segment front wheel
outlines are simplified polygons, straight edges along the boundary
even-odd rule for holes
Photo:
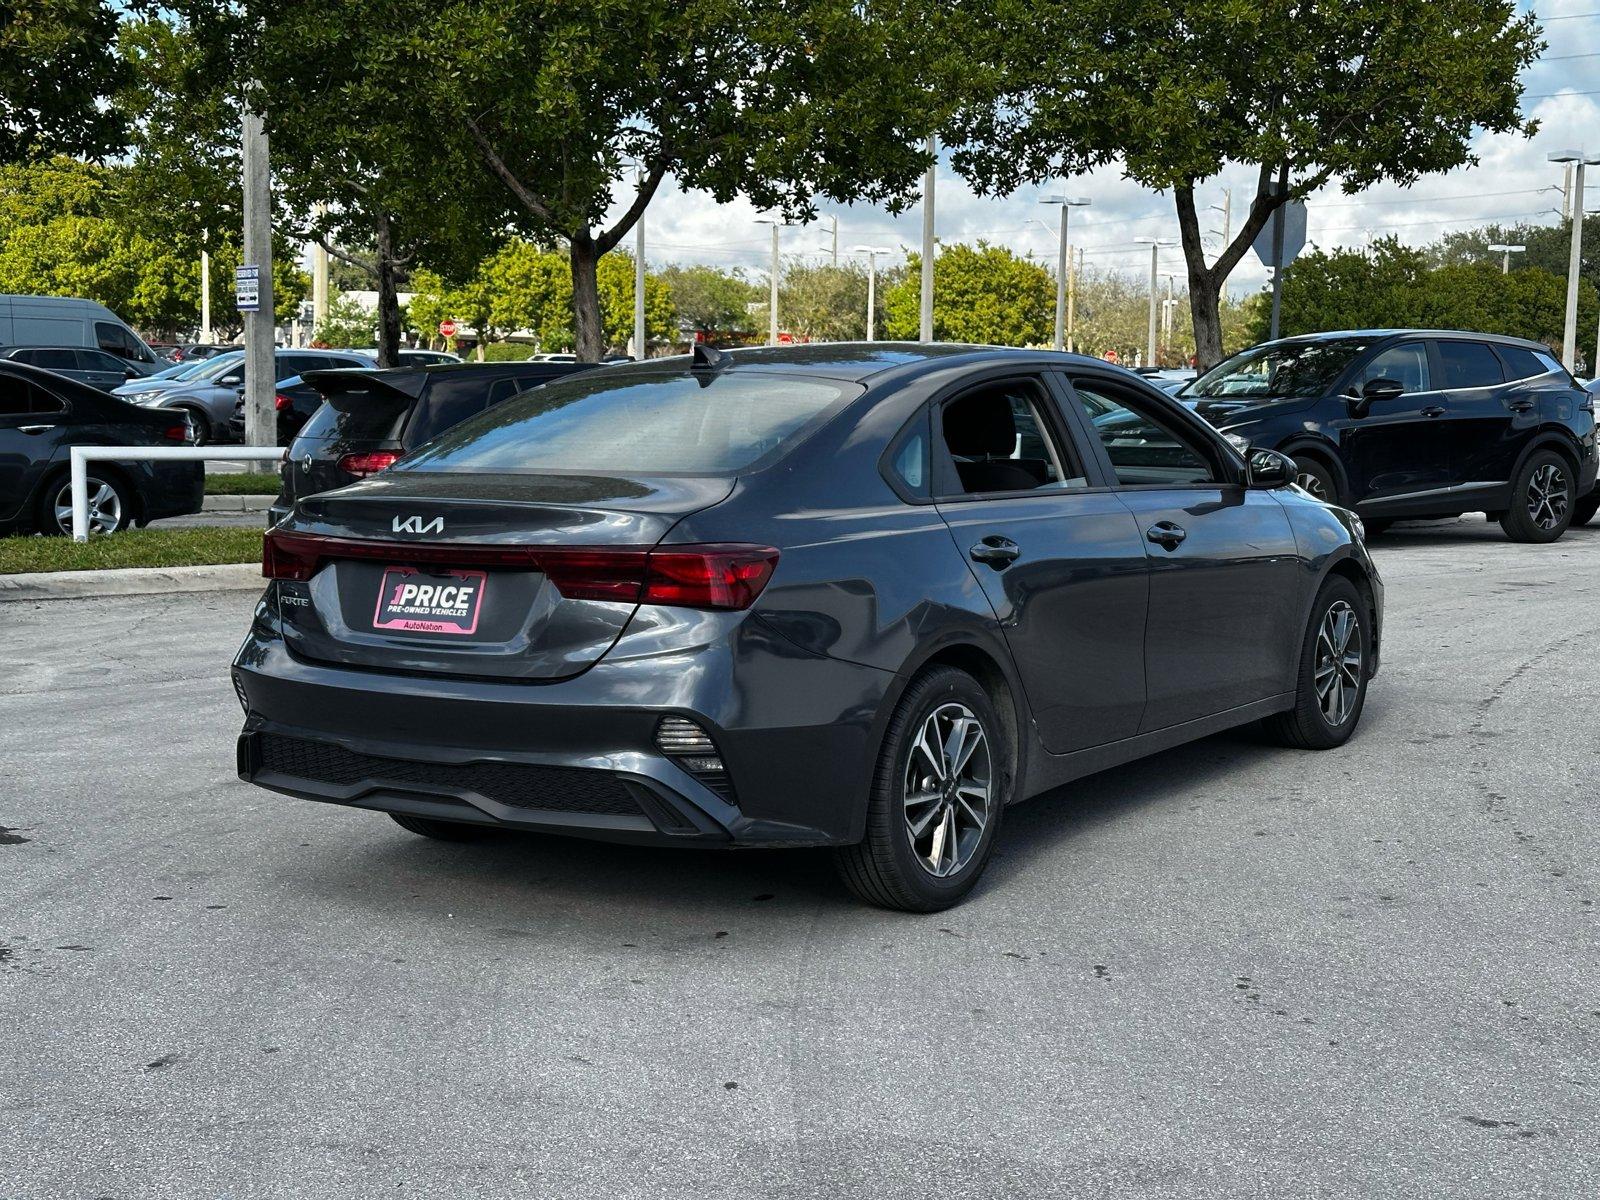
[[[1332,471],[1326,466],[1312,458],[1296,459],[1297,470],[1295,483],[1314,498],[1326,504],[1340,504],[1337,484]]]
[[[1574,482],[1569,464],[1563,456],[1551,450],[1540,450],[1531,455],[1518,474],[1513,486],[1510,506],[1500,519],[1502,528],[1511,540],[1528,543],[1548,543],[1560,539],[1573,519]]]
[[[1351,737],[1362,713],[1367,686],[1371,644],[1370,614],[1364,599],[1355,584],[1342,575],[1330,576],[1319,591],[1301,647],[1294,706],[1264,722],[1267,733],[1282,744],[1303,749],[1329,749],[1343,744]]]
[[[988,862],[1011,789],[1013,755],[1006,732],[987,693],[970,675],[949,667],[939,667],[916,679],[902,698],[890,722],[875,771],[863,842],[836,851],[836,863],[843,881],[858,898],[881,907],[914,912],[933,912],[955,905],[973,888]]]

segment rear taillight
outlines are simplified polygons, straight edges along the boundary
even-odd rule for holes
[[[324,561],[339,559],[379,559],[388,562],[440,563],[464,567],[495,567],[543,572],[564,598],[738,611],[751,607],[767,583],[780,557],[776,548],[741,544],[680,545],[655,550],[635,547],[553,547],[359,541],[274,531],[267,532],[263,545],[263,576],[272,579],[308,581]]]
[[[192,440],[193,434],[193,428],[186,422],[169,426],[163,431],[163,435],[166,440],[181,443],[186,443]]]
[[[364,477],[382,471],[393,465],[400,456],[396,451],[375,451],[346,454],[339,459],[338,466],[340,470],[358,477]]]
[[[280,412],[288,410],[292,408],[292,400],[284,394],[279,393],[274,396],[274,406],[276,410]]]

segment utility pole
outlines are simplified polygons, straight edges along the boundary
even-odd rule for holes
[[[1582,251],[1584,178],[1586,164],[1600,163],[1600,158],[1590,159],[1584,151],[1570,149],[1548,153],[1547,161],[1565,164],[1571,180],[1567,203],[1563,206],[1568,212],[1571,225],[1566,303],[1562,350],[1562,363],[1570,373],[1575,369],[1577,346],[1577,307]]]
[[[201,317],[200,340],[202,344],[212,344],[213,338],[211,312],[210,259],[208,249],[202,249],[201,256]],[[209,244],[209,229],[203,232],[203,244]]]
[[[1172,340],[1174,320],[1174,307],[1176,302],[1174,296],[1174,275],[1168,273],[1166,277],[1167,283],[1167,292],[1163,307],[1162,340],[1164,349],[1170,350]]]
[[[1084,197],[1050,196],[1040,200],[1040,204],[1057,205],[1060,209],[1056,284],[1057,288],[1054,334],[1054,349],[1060,351],[1065,350],[1067,297],[1070,250],[1069,245],[1069,213],[1071,207],[1089,206],[1090,200]]]
[[[642,212],[636,223],[634,299],[634,358],[641,362],[648,358],[648,347],[646,321],[645,288],[646,269],[645,264],[645,218]],[[638,187],[644,189],[642,168],[638,173]]]
[[[1077,276],[1081,273],[1082,265],[1083,251],[1080,247],[1075,260],[1069,253],[1068,262],[1066,328],[1066,350],[1071,353],[1075,348],[1074,328],[1075,306],[1075,295]]]
[[[324,326],[328,317],[329,295],[329,254],[320,239],[313,244],[312,261],[313,268],[312,309],[312,342],[316,337],[317,330]],[[318,203],[314,209],[314,216],[320,232],[321,219],[326,213],[326,204]]]
[[[781,268],[779,232],[783,225],[782,217],[757,219],[757,223],[771,224],[772,228],[772,238],[770,280],[769,346],[779,345],[779,326],[778,317],[779,295],[779,283]]]
[[[831,250],[832,260],[832,268],[838,269],[839,246],[838,241],[839,232],[837,215],[831,218],[832,228]]]
[[[245,444],[267,448],[278,444],[274,403],[276,384],[275,357],[275,325],[272,277],[272,228],[268,137],[260,115],[246,110],[242,124],[243,193],[244,205],[243,258],[245,266],[257,269],[257,309],[244,312],[244,394]],[[252,471],[263,472],[270,468],[266,462],[252,463]]]
[[[937,147],[935,138],[931,135],[927,139],[926,148],[931,160],[926,173],[923,194],[923,207],[922,250],[920,288],[920,319],[919,340],[924,343],[933,342],[933,291],[934,285],[936,156]]]
[[[1174,243],[1169,239],[1160,239],[1148,237],[1140,237],[1133,239],[1139,243],[1150,244],[1151,252],[1149,279],[1149,302],[1146,365],[1157,365],[1157,309],[1158,299],[1159,249],[1165,246],[1170,248]]]

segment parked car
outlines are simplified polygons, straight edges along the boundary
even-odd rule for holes
[[[300,427],[281,470],[282,485],[279,497],[268,509],[268,525],[282,518],[297,498],[342,486],[385,469],[403,455],[464,420],[523,391],[589,367],[572,364],[501,362],[314,373],[291,392],[281,392],[280,419],[287,408],[300,412],[310,407],[313,415]],[[242,438],[243,418],[240,413],[238,429]]]
[[[0,294],[0,346],[23,345],[98,349],[125,361],[145,375],[166,365],[112,310],[96,302],[75,298]]]
[[[137,403],[138,397],[151,393],[176,389],[192,382],[208,380],[224,373],[242,363],[244,355],[236,350],[233,354],[177,363],[149,376],[127,382],[111,389],[112,394]]]
[[[68,347],[42,346],[16,346],[0,349],[0,358],[37,367],[79,382],[108,391],[136,379],[142,379],[147,376],[133,364],[100,350]]]
[[[181,349],[181,356],[183,361],[201,360],[240,351],[241,347],[234,344],[203,343],[183,346]]]
[[[185,412],[194,427],[196,443],[201,445],[231,440],[230,423],[244,386],[244,356],[242,352],[236,356],[223,356],[213,360],[214,365],[168,388],[130,393],[130,398],[138,404]],[[310,350],[275,350],[275,364],[278,383],[313,370],[370,366],[370,360],[350,352]]]
[[[191,433],[181,414],[144,410],[90,386],[42,369],[7,360],[0,362],[0,533],[37,532],[52,534],[71,532],[69,452],[74,445],[183,445]],[[136,523],[199,512],[203,502],[204,472],[201,463],[132,461],[89,463],[87,473],[90,526],[93,532],[112,533]]]
[[[539,353],[528,356],[527,362],[536,362],[573,363],[578,362],[576,354],[557,352],[553,353]]]
[[[1357,510],[1374,533],[1397,519],[1438,518],[1485,510],[1514,541],[1549,542],[1558,539],[1576,517],[1590,518],[1597,466],[1593,401],[1542,345],[1517,339],[1452,331],[1374,330],[1327,333],[1266,343],[1232,357],[1179,393],[1239,447],[1275,449],[1295,458],[1300,486],[1315,496]]]
[[[1121,369],[1075,355],[971,347],[871,343],[715,352],[601,370],[546,384],[450,429],[374,479],[301,499],[265,539],[266,594],[232,668],[245,716],[237,757],[242,779],[291,795],[383,811],[417,834],[463,841],[497,826],[686,847],[834,845],[846,884],[868,902],[923,912],[957,903],[985,869],[1007,804],[1223,728],[1258,720],[1289,746],[1331,749],[1351,737],[1379,659],[1383,590],[1354,516],[1292,488],[1292,462],[1268,450],[1245,459],[1201,418]]]
[[[449,352],[424,349],[402,349],[399,353],[400,366],[418,366],[455,364],[464,361],[457,355]],[[372,351],[374,360],[376,360],[376,351]]]

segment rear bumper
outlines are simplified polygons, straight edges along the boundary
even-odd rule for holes
[[[145,521],[188,515],[202,511],[204,496],[204,465],[198,462],[145,462],[127,465],[139,480],[140,504],[140,518]]]
[[[603,660],[579,676],[555,683],[512,683],[379,672],[306,662],[293,656],[274,630],[268,601],[235,661],[233,675],[248,712],[237,746],[240,778],[286,795],[357,807],[593,838],[665,845],[788,846],[847,844],[861,839],[876,744],[877,715],[895,678],[888,672],[803,653],[762,630],[742,627],[727,639],[668,654]],[[727,770],[722,778],[698,775],[654,745],[657,726],[664,715],[688,717],[709,733]]]

